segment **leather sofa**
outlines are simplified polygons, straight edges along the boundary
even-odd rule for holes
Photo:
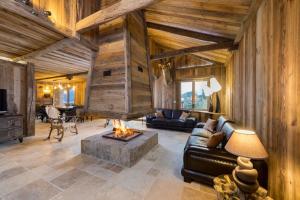
[[[235,129],[235,125],[230,120],[223,116],[221,116],[218,120],[216,131],[222,131],[225,135],[224,139],[221,143],[217,148],[208,148],[206,145],[209,135],[205,129],[201,128],[195,128],[192,133],[188,140],[184,149],[183,164],[182,170],[181,172],[185,182],[189,182],[194,181],[210,185],[213,185],[213,179],[218,176],[224,174],[231,174],[233,169],[237,166],[236,160],[236,156],[226,151],[224,148],[231,135]],[[267,165],[265,161],[256,161],[252,160],[254,166],[258,171],[259,175],[258,180],[261,186],[267,188],[267,176],[268,172]]]
[[[196,118],[192,117],[190,117],[185,120],[181,120],[179,119],[181,115],[184,110],[161,109],[160,109],[162,111],[164,118],[158,118],[157,119],[155,115],[150,115],[146,116],[146,126],[149,128],[165,129],[183,131],[188,132],[192,132],[193,128],[196,126],[197,122]],[[184,111],[187,112],[189,111]]]

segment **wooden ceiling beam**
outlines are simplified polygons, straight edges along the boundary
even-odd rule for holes
[[[10,12],[23,17],[30,20],[35,22],[40,25],[50,29],[51,30],[61,34],[65,36],[66,37],[72,37],[72,30],[68,29],[67,27],[56,24],[53,23],[43,16],[38,16],[31,13],[36,12],[38,12],[31,8],[31,7],[20,3],[13,0],[6,0],[4,1],[0,1],[0,9],[3,9]]]
[[[88,74],[88,71],[84,72],[83,72],[68,74],[60,75],[48,77],[36,79],[36,81],[39,81],[51,79],[60,78],[66,77],[66,78],[75,76],[86,75]]]
[[[223,42],[233,42],[233,40],[229,38],[218,36],[211,35],[188,30],[177,28],[160,24],[153,23],[151,22],[147,22],[147,27],[150,28],[154,29],[171,33],[179,35],[197,39],[205,41],[209,41],[218,43]]]
[[[160,54],[154,55],[151,56],[151,60],[157,60],[165,58],[173,57],[181,55],[185,55],[199,52],[215,50],[219,49],[223,49],[232,48],[233,44],[232,42],[223,42],[223,43],[207,45],[198,46],[187,48],[170,51],[164,52]]]
[[[136,10],[144,8],[150,5],[159,1],[160,0],[120,0],[120,1],[108,7],[98,11],[81,20],[76,23],[76,31],[80,33],[93,29],[99,26],[99,25],[117,18],[121,16]]]

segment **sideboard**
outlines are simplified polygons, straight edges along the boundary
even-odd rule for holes
[[[17,138],[22,144],[23,140],[23,115],[15,114],[6,114],[4,115],[0,115],[0,142],[4,142],[12,139],[16,140]]]

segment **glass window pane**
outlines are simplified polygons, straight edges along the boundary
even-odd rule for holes
[[[193,97],[192,90],[192,82],[181,82],[181,108],[186,109],[192,109],[192,95]]]
[[[66,104],[68,103],[68,97],[67,94],[68,96],[67,90],[63,90],[63,103]]]
[[[205,91],[207,88],[208,81],[196,81],[195,84],[195,109],[200,110],[207,110],[208,108],[208,97],[205,96]]]
[[[75,90],[76,89],[73,88],[69,89],[69,102],[70,104],[74,104],[75,102]]]

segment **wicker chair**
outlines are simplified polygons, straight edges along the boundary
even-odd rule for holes
[[[46,138],[47,140],[50,139],[52,131],[55,130],[57,130],[57,136],[61,136],[55,138],[59,140],[57,141],[61,141],[62,140],[64,136],[64,133],[68,128],[72,134],[73,133],[78,134],[78,130],[76,125],[77,119],[77,117],[75,116],[64,116],[66,115],[61,116],[60,112],[53,106],[47,106],[46,109],[47,114],[49,118],[50,124],[51,122],[50,131],[48,137]]]

